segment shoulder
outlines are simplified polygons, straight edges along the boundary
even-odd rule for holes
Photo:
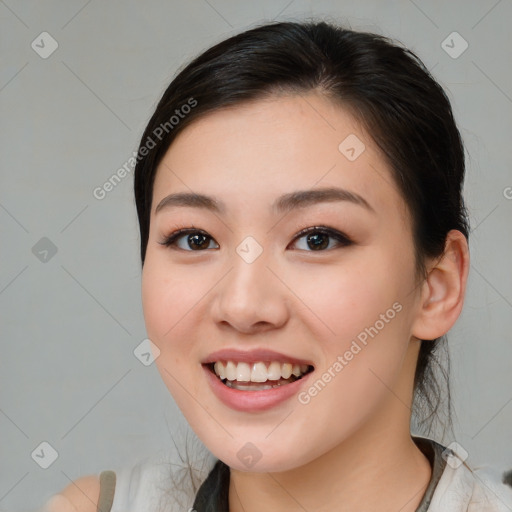
[[[512,488],[507,484],[506,473],[501,469],[495,466],[489,465],[470,466],[464,460],[465,458],[452,451],[445,455],[447,464],[439,481],[431,501],[428,512],[441,512],[447,510],[461,512],[503,512],[512,510]]]
[[[44,512],[96,512],[100,491],[100,480],[98,475],[88,475],[79,478],[72,482],[57,494],[53,496],[45,505]]]
[[[489,511],[507,511],[512,510],[512,488],[507,478],[507,471],[500,467],[485,464],[475,468],[473,472],[476,482],[474,488],[474,492],[472,497],[475,504],[482,503],[486,503]]]

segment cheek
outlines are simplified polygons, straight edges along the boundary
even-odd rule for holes
[[[322,353],[320,373],[331,372],[321,381],[332,382],[323,393],[322,403],[338,403],[345,412],[359,410],[362,414],[361,399],[371,408],[370,403],[376,403],[386,390],[384,383],[391,385],[398,375],[408,346],[410,326],[408,296],[411,285],[407,276],[412,276],[411,261],[396,260],[396,255],[389,251],[377,255],[373,253],[369,261],[362,257],[327,273],[322,268],[308,273],[308,279],[298,280],[297,296],[307,297],[307,308],[317,315],[308,312],[307,316],[314,319],[309,325],[313,339],[318,340],[317,347]]]
[[[167,280],[163,279],[157,265],[153,263],[152,258],[148,255],[146,259],[142,274],[142,303],[147,332],[151,340],[161,348],[161,341],[166,329],[169,329],[171,325],[169,316],[165,313],[170,310],[166,298],[166,291],[168,288]]]
[[[199,332],[204,314],[207,294],[218,279],[216,272],[202,271],[198,268],[181,269],[169,264],[168,258],[164,255],[148,251],[142,274],[142,301],[144,318],[148,337],[158,348],[160,353],[155,362],[165,383],[180,406],[186,407],[184,402],[190,401],[190,395],[183,390],[181,383],[187,382],[187,390],[196,395],[198,383],[197,379],[191,379],[191,371],[201,370],[199,366],[199,347],[197,341],[201,336]]]
[[[390,316],[394,318],[396,311],[392,309],[394,303],[403,298],[401,278],[394,268],[384,265],[376,265],[373,256],[371,261],[366,262],[362,258],[355,262],[334,267],[327,271],[320,266],[308,269],[306,280],[303,274],[296,276],[294,290],[318,325],[317,335],[320,339],[331,340],[336,349],[341,349],[348,343],[376,323],[381,326],[381,316],[390,310],[385,320]]]
[[[189,323],[192,315],[187,315],[193,301],[191,296],[190,288],[178,279],[173,279],[167,269],[148,253],[143,269],[142,278],[142,301],[144,318],[148,337],[158,348],[160,352],[155,363],[163,381],[178,405],[183,410],[187,410],[187,399],[190,395],[184,392],[182,383],[186,382],[191,370],[186,365],[192,360],[191,349],[193,348],[191,343],[187,343],[192,328]],[[194,396],[198,393],[189,384],[188,389]]]
[[[315,318],[312,339],[317,339],[317,347],[322,353],[322,363],[315,380],[298,399],[300,409],[311,432],[323,432],[326,439],[335,444],[359,428],[390,396],[390,391],[396,384],[402,370],[404,358],[408,348],[409,322],[405,301],[407,285],[398,272],[388,265],[370,266],[361,261],[361,266],[353,265],[348,271],[330,272],[328,278],[319,271],[311,281],[302,281],[298,295],[312,298],[307,304],[311,311],[318,312],[321,322]],[[310,457],[318,448],[310,445]],[[299,437],[300,431],[287,433]],[[325,444],[321,448],[327,450],[331,445]]]
[[[148,333],[152,334],[157,342],[162,343],[168,339],[172,339],[176,328],[191,308],[197,295],[200,291],[195,283],[194,273],[181,272],[169,265],[161,255],[154,255],[148,251],[148,255],[142,273],[142,301],[144,316]]]
[[[147,334],[151,341],[157,345],[165,359],[172,349],[173,360],[177,360],[183,357],[182,349],[190,348],[190,344],[184,343],[185,330],[190,328],[187,324],[190,310],[197,301],[197,289],[190,280],[167,268],[165,263],[148,254],[142,273],[142,305]]]

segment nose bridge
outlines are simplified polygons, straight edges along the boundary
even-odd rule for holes
[[[254,236],[248,235],[237,245],[231,259],[232,268],[230,281],[235,287],[236,292],[240,299],[243,299],[245,295],[255,297],[269,291],[268,280],[271,274],[267,267],[270,263],[270,249],[263,246]]]
[[[277,324],[281,323],[286,316],[285,307],[285,301],[282,295],[283,291],[273,273],[267,267],[272,267],[271,249],[265,247],[252,236],[246,236],[235,249],[229,259],[229,265],[231,269],[221,286],[218,307],[219,320],[227,321],[241,330],[249,330],[253,325],[262,323]]]

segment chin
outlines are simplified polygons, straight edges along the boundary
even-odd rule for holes
[[[295,469],[308,463],[311,459],[305,454],[297,454],[295,450],[286,449],[281,453],[276,453],[274,445],[268,445],[264,448],[260,450],[255,443],[246,442],[236,451],[226,450],[226,446],[209,446],[205,443],[207,447],[214,456],[221,460],[231,468],[237,471],[255,473],[277,473]],[[299,442],[295,446],[300,447],[304,444]],[[292,457],[289,455],[295,451],[296,456]]]

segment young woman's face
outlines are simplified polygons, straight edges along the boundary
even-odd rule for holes
[[[143,306],[148,335],[161,353],[155,360],[164,381],[192,428],[212,453],[235,469],[255,471],[281,471],[305,464],[356,435],[360,440],[409,430],[409,407],[418,345],[413,326],[419,307],[419,292],[415,284],[415,265],[410,218],[388,167],[375,144],[347,112],[317,94],[282,96],[215,112],[189,126],[174,141],[160,165],[155,178],[148,244],[142,279]],[[314,370],[294,382],[281,380],[281,386],[263,390],[309,364]],[[231,388],[212,373],[210,362],[222,362]],[[175,194],[201,194],[209,198],[194,201],[170,197]],[[191,229],[168,245],[162,244],[176,229]],[[297,235],[308,227],[312,232]]]

